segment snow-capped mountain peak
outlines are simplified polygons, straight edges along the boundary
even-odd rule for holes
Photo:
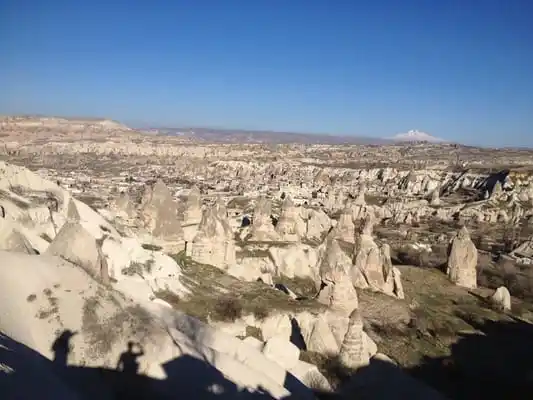
[[[410,130],[405,133],[400,133],[392,137],[393,140],[402,141],[416,141],[437,142],[441,142],[444,140],[430,135],[424,132],[416,130]]]

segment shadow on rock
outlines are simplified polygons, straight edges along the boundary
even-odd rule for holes
[[[233,382],[225,378],[221,372],[206,362],[188,355],[181,356],[162,365],[168,378],[162,380],[154,379],[138,373],[138,358],[142,356],[143,352],[139,345],[132,342],[128,342],[128,347],[119,358],[116,370],[98,367],[69,366],[67,363],[68,355],[71,350],[70,340],[75,333],[67,330],[60,334],[52,346],[55,360],[51,361],[37,352],[5,335],[0,333],[0,396],[3,400],[42,399],[62,399],[66,400],[93,399],[105,400],[110,399],[226,399],[272,399],[271,395],[260,388],[254,391],[240,388]]]
[[[464,317],[465,321],[469,323],[478,333],[464,333],[452,347],[450,357],[444,358],[427,358],[417,367],[410,370],[412,375],[428,383],[441,392],[454,399],[471,399],[475,398],[490,399],[529,399],[533,390],[533,325],[524,321],[515,319],[508,321],[492,321],[488,320],[480,322]]]

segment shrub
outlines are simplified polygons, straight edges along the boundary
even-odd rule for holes
[[[222,298],[217,301],[214,308],[214,319],[227,322],[232,322],[241,317],[243,308],[237,299],[233,298]]]
[[[267,318],[269,314],[269,312],[266,306],[264,305],[257,305],[252,311],[253,315],[259,320],[263,320]]]
[[[155,245],[151,244],[142,244],[142,248],[146,250],[153,251],[158,251],[162,250],[162,247],[160,246]]]
[[[420,267],[430,267],[430,253],[426,251],[418,251],[407,246],[401,249],[397,254],[397,260],[400,264],[405,265],[410,265]]]
[[[495,263],[488,260],[486,255],[483,261],[478,261],[478,285],[492,289],[496,289],[500,286],[506,286],[511,294],[516,297],[523,299],[533,299],[533,270],[529,267],[524,271],[520,270],[519,266],[512,260],[504,257]]]

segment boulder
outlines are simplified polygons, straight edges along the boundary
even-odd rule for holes
[[[495,293],[491,297],[491,302],[498,308],[504,311],[511,311],[511,296],[508,289],[504,286],[501,286],[496,289]]]

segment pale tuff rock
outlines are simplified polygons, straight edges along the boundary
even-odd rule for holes
[[[279,241],[281,236],[276,232],[272,223],[271,214],[271,201],[265,197],[260,197],[258,200],[254,209],[253,220],[251,228],[251,234],[250,241]]]
[[[304,311],[299,313],[298,313],[293,316],[295,322],[298,326],[304,342],[306,345],[309,343],[309,339],[313,329],[314,324],[316,320],[317,316],[313,314],[308,311]]]
[[[276,275],[282,275],[291,279],[295,277],[304,278],[311,278],[314,282],[318,277],[318,271],[317,267],[318,259],[318,255],[316,250],[310,246],[299,243],[284,247],[271,246],[268,250],[276,270]]]
[[[354,202],[355,205],[366,205],[365,195],[366,193],[366,187],[365,185],[361,185],[358,195]]]
[[[373,228],[376,221],[375,220],[375,216],[372,214],[368,214],[365,218],[365,219],[362,225],[361,234],[362,235],[372,236],[373,232]]]
[[[330,308],[322,314],[326,320],[329,326],[331,332],[336,342],[338,351],[343,343],[345,335],[348,330],[349,324],[349,316],[351,313],[351,311],[347,312],[344,310],[334,310]]]
[[[190,191],[187,197],[187,201],[184,216],[184,224],[197,224],[201,221],[202,215],[202,211],[201,196],[200,191],[197,186],[193,186]]]
[[[340,350],[339,357],[342,364],[349,368],[354,369],[368,365],[370,359],[367,348],[365,350],[365,342],[363,328],[363,320],[359,310],[355,309],[350,316],[350,321],[349,326]]]
[[[237,279],[249,282],[255,282],[259,280],[268,285],[273,286],[273,280],[272,276],[276,274],[276,268],[269,257],[239,257],[239,253],[237,253],[237,257],[236,264],[230,265],[226,271],[226,273],[237,278]]]
[[[514,203],[514,204],[511,211],[511,217],[510,217],[512,225],[519,225],[521,220],[522,220],[525,215],[525,210],[518,203]]]
[[[341,209],[344,207],[345,199],[344,194],[340,191],[336,193],[332,187],[329,188],[327,196],[324,200],[324,207],[329,210],[334,211]]]
[[[430,205],[433,206],[439,206],[441,205],[440,194],[440,187],[438,187],[433,190],[431,197]]]
[[[68,222],[63,226],[46,251],[47,254],[56,255],[82,268],[95,279],[105,284],[109,284],[109,278],[107,262],[104,256],[100,245],[96,240],[81,224]]]
[[[168,335],[147,313],[130,301],[124,300],[123,296],[100,285],[80,268],[76,268],[57,257],[47,256],[26,256],[14,253],[4,253],[0,256],[3,262],[0,266],[0,312],[1,318],[0,329],[21,342],[52,360],[52,344],[61,332],[70,329],[77,333],[72,339],[72,346],[68,358],[69,365],[77,366],[82,365],[114,368],[121,352],[125,349],[128,340],[138,341],[143,345],[146,355],[140,359],[140,370],[151,375],[161,361],[160,356],[173,358],[175,346]],[[44,319],[34,318],[39,309],[50,310],[49,300],[44,293],[54,297],[55,307]],[[33,303],[26,302],[26,297],[33,293],[38,295]],[[55,289],[56,284],[62,288]]]
[[[280,216],[275,229],[280,236],[282,240],[289,241],[298,241],[305,233],[302,226],[302,222],[299,208],[295,206],[290,196],[286,196],[283,202]]]
[[[79,213],[75,202],[74,199],[70,199],[68,203],[67,213],[66,218],[67,216],[67,221],[72,222],[79,222],[81,218],[81,217]]]
[[[392,271],[394,286],[393,290],[393,294],[399,299],[403,299],[405,298],[402,281],[401,280],[401,274],[400,270],[396,267],[393,267]]]
[[[289,370],[296,366],[299,360],[300,354],[300,350],[286,338],[282,336],[275,336],[266,341],[262,352],[265,356],[279,364],[282,368]]]
[[[303,383],[308,387],[325,392],[331,392],[332,388],[326,377],[321,373],[315,365],[302,361],[298,361],[295,366],[291,368],[289,372],[290,372]]]
[[[189,291],[183,286],[180,280],[181,272],[180,266],[169,256],[157,251],[145,250],[135,238],[125,238],[109,237],[103,241],[102,250],[106,258],[110,277],[112,278],[114,288],[140,301],[146,301],[154,297],[154,293],[161,291],[167,291],[184,298]]]
[[[139,374],[158,380],[171,379],[157,389],[151,385],[147,389],[151,398],[175,398],[177,387],[181,389],[178,396],[194,398],[193,394],[206,389],[193,382],[186,382],[169,373],[175,360],[182,356],[190,357],[217,369],[224,377],[238,386],[253,389],[261,388],[277,399],[285,398],[292,393],[299,398],[312,398],[311,391],[298,383],[288,390],[283,387],[286,380],[292,378],[284,368],[267,358],[258,350],[238,339],[167,307],[151,302],[141,304],[133,302],[97,283],[80,268],[74,268],[57,257],[45,256],[38,257],[0,251],[0,316],[0,330],[18,342],[43,355],[42,362],[35,364],[37,374],[52,377],[56,374],[45,375],[53,360],[58,338],[62,333],[69,334],[68,366],[116,369],[117,362],[128,348],[128,341],[138,344],[145,354],[137,360]],[[104,398],[114,397],[104,384],[95,391]],[[54,392],[52,397],[65,398],[62,392]],[[42,318],[35,317],[40,310],[45,312]],[[33,293],[36,298],[31,302],[26,299]],[[33,382],[33,376],[24,375]],[[10,348],[13,352],[18,352],[18,348]],[[53,309],[49,302],[53,299]]]
[[[364,289],[368,288],[401,298],[404,296],[399,270],[392,267],[390,252],[390,246],[385,244],[378,246],[371,235],[372,234],[374,219],[370,213],[365,220],[357,239],[354,251],[354,262],[350,270],[350,276],[355,287]]]
[[[491,297],[491,302],[497,307],[504,311],[508,311],[511,310],[511,296],[508,289],[504,286],[500,286]]]
[[[0,250],[12,251],[16,252],[20,252],[28,254],[36,254],[31,244],[24,235],[17,229],[16,224],[3,218],[0,218]]]
[[[351,271],[351,276],[355,287],[365,288],[369,287],[374,290],[380,291],[383,290],[385,283],[385,278],[383,273],[382,256],[379,248],[372,237],[364,232],[368,232],[370,228],[366,225],[362,228],[362,233],[358,236],[354,254],[354,264]]]
[[[136,216],[136,211],[135,206],[131,200],[130,195],[126,192],[122,192],[114,201],[111,205],[112,208],[117,214],[119,216],[126,219],[133,218]]]
[[[531,182],[527,187],[521,190],[518,194],[518,199],[521,201],[533,206],[533,182]]]
[[[477,250],[474,244],[470,239],[470,235],[466,227],[462,227],[458,232],[456,236],[451,243],[448,259],[448,263],[447,274],[450,280],[457,285],[468,288],[477,288],[477,278],[476,269],[478,254]]]
[[[253,348],[259,351],[262,351],[264,347],[265,343],[258,339],[252,336],[248,336],[243,339],[243,343],[244,343],[248,346]]]
[[[146,228],[155,237],[170,241],[179,240],[183,238],[183,231],[180,223],[178,219],[178,206],[174,200],[169,190],[161,180],[158,180],[152,188],[147,187],[144,193],[141,203],[142,208],[141,215]]]
[[[332,232],[335,239],[342,240],[349,243],[355,243],[355,226],[353,216],[353,210],[351,206],[346,206],[342,212],[337,223]]]
[[[316,319],[312,327],[312,329],[308,337],[308,341],[306,342],[307,350],[326,355],[333,356],[339,354],[339,346],[335,337],[331,329],[329,321],[325,315],[319,315]]]
[[[362,220],[366,219],[368,215],[375,217],[376,217],[376,214],[383,214],[383,213],[380,207],[374,208],[373,206],[369,206],[364,204],[355,204],[353,205],[352,206],[352,217],[353,221]]]
[[[512,251],[511,255],[521,258],[533,258],[533,237],[530,238],[530,239],[526,241],[521,244],[515,249]]]
[[[222,198],[218,198],[214,205],[214,208],[219,221],[224,231],[225,237],[229,239],[234,239],[234,233],[229,221],[229,217],[226,205]]]
[[[510,219],[506,211],[504,210],[499,210],[498,214],[497,215],[497,222],[504,223],[504,224],[508,223]]]
[[[262,335],[263,339],[266,341],[274,337],[279,337],[289,341],[292,331],[292,327],[290,318],[285,314],[271,314],[261,322],[260,328]]]
[[[68,200],[71,198],[70,194],[57,185],[40,177],[26,168],[17,166],[0,161],[0,189],[10,191],[14,188],[26,193],[41,194],[55,198],[57,202],[57,212],[65,214],[68,206]]]
[[[310,209],[305,211],[306,216],[305,220],[306,226],[306,235],[307,239],[312,240],[322,240],[327,233],[331,227],[331,220],[325,212],[321,210],[319,211],[312,209]]]
[[[358,307],[358,300],[357,293],[350,278],[343,269],[338,269],[329,275],[330,279],[323,281],[322,286],[317,298],[319,302],[328,306],[332,310],[342,315],[348,316],[352,311],[354,309]]]
[[[212,265],[225,270],[236,263],[236,250],[234,241],[225,210],[221,205],[215,205],[204,210],[202,219],[199,225],[198,231],[191,244],[187,247],[187,251],[194,260],[200,263]]]
[[[331,184],[331,180],[326,169],[321,169],[316,175],[314,179],[314,183],[319,186],[326,186]]]
[[[390,250],[390,245],[387,243],[383,243],[380,248],[381,257],[382,261],[383,274],[385,281],[388,281],[391,275],[392,275],[393,269]]]
[[[491,199],[500,197],[503,192],[503,190],[502,183],[498,180],[494,185],[490,194],[490,197]]]
[[[401,280],[401,273],[399,269],[392,266],[390,251],[390,247],[387,243],[383,243],[380,248],[382,261],[385,284],[383,289],[384,293],[395,296],[399,299],[403,299],[404,295],[403,286]]]
[[[350,270],[352,263],[350,258],[342,249],[339,241],[330,233],[327,237],[325,242],[321,245],[319,250],[320,254],[319,274],[320,280],[326,284],[335,282],[341,271],[346,273]]]

